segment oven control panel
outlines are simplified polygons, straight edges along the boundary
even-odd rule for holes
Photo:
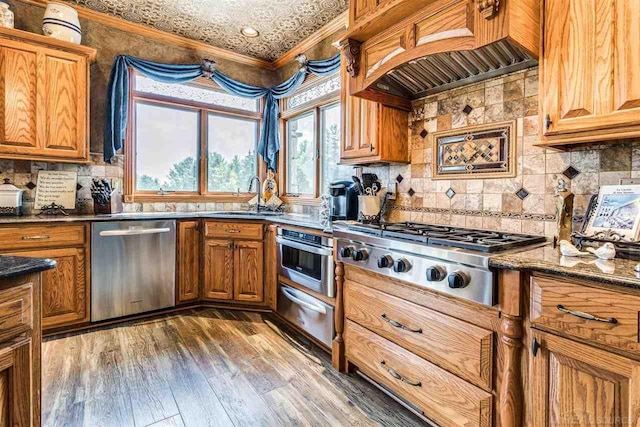
[[[491,270],[469,266],[459,263],[419,255],[411,254],[345,240],[339,239],[337,245],[338,251],[336,255],[337,260],[347,264],[357,266],[387,276],[391,277],[452,296],[490,306],[496,305],[496,276]]]

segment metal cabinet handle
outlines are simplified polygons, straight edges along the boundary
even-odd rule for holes
[[[533,357],[536,357],[541,346],[540,342],[535,338],[533,338],[531,346],[531,350]]]
[[[291,301],[303,307],[315,312],[322,314],[326,314],[326,310],[323,306],[310,303],[302,300],[293,295],[288,289],[283,287],[281,291],[284,296]]]
[[[618,323],[617,319],[612,317],[610,318],[603,318],[592,315],[588,313],[577,311],[567,309],[562,305],[558,304],[557,309],[562,312],[579,318],[601,322],[605,323],[616,324]]]
[[[50,236],[48,235],[39,235],[35,236],[24,236],[20,239],[25,240],[45,240],[50,239]]]
[[[399,374],[399,373],[392,369],[387,366],[385,361],[383,359],[380,363],[381,367],[392,377],[396,379],[412,386],[419,387],[423,386],[422,385],[420,381],[417,381],[411,380]]]
[[[225,232],[230,233],[240,233],[240,230],[228,229],[226,229]]]
[[[406,326],[401,323],[387,317],[385,313],[381,314],[382,319],[387,322],[391,325],[397,328],[403,329],[414,333],[422,333],[422,329],[420,328],[416,328],[414,329]]]

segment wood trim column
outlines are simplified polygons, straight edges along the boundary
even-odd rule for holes
[[[345,349],[343,336],[344,326],[344,309],[343,298],[344,276],[344,265],[340,262],[336,262],[335,271],[336,294],[335,311],[335,329],[336,335],[332,344],[332,364],[334,368],[340,372],[345,372]]]
[[[522,427],[523,387],[521,368],[521,353],[523,345],[522,302],[522,275],[519,271],[501,270],[499,274],[501,321],[500,328],[500,338],[502,345],[502,374],[499,392],[499,408],[501,427]]]

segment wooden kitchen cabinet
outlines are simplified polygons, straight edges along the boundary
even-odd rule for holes
[[[177,275],[176,304],[193,301],[199,299],[200,275],[200,223],[197,221],[179,221],[177,227]]]
[[[540,119],[543,138],[542,145],[557,145],[640,136],[640,63],[637,58],[640,47],[640,0],[544,0],[543,48],[540,67]]]
[[[89,65],[95,58],[96,50],[87,47],[55,40],[47,37],[12,29],[2,28],[0,32],[0,158],[27,159],[32,160],[82,162],[89,161]]]
[[[637,425],[640,408],[640,362],[564,338],[543,332],[533,331],[533,346],[539,345],[538,350],[533,349],[530,378],[532,395],[532,426],[618,426]]]
[[[263,243],[251,241],[236,241],[234,248],[234,299],[237,301],[262,302],[264,298],[263,271]]]
[[[408,112],[386,106],[382,104],[349,95],[349,78],[344,64],[341,70],[342,85],[341,90],[342,118],[342,128],[341,155],[341,164],[400,163],[409,163],[408,136]]]
[[[18,227],[6,227],[0,228],[0,243],[4,241],[2,255],[12,255],[39,258],[49,258],[55,260],[57,264],[55,268],[42,273],[42,302],[41,313],[43,329],[50,329],[63,326],[68,326],[89,322],[90,284],[89,247],[87,243],[88,224],[82,225],[64,225],[56,226],[26,225]]]
[[[203,298],[229,300],[233,299],[234,294],[233,290],[234,256],[233,241],[213,239],[206,239],[204,245],[204,264],[205,266],[203,288]]]
[[[264,303],[264,245],[262,240],[255,240],[254,236],[263,236],[263,224],[253,223],[229,223],[213,221],[205,221],[205,238],[203,244],[203,261],[204,273],[202,298],[206,300],[230,300],[246,303]],[[229,233],[233,238],[222,238],[223,233]],[[216,238],[207,238],[208,235],[217,236]]]

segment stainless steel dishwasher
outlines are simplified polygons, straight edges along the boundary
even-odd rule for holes
[[[176,224],[174,220],[160,220],[158,221],[137,221],[93,222],[92,227],[91,256],[91,321],[98,321],[175,306],[175,298]]]

